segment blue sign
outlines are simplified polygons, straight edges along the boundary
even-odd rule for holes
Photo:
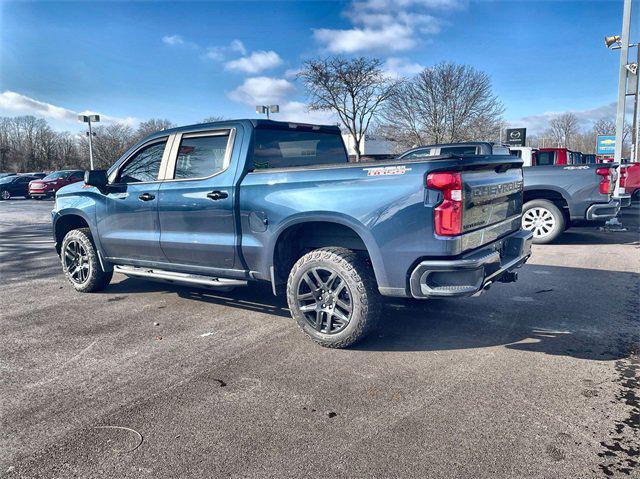
[[[597,135],[596,145],[597,147],[597,155],[613,155],[615,151],[616,138],[615,135]]]

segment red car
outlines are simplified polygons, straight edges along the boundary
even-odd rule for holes
[[[634,198],[640,198],[640,163],[630,163],[626,165],[625,172],[624,186],[626,193],[630,194]]]
[[[29,196],[38,199],[54,197],[56,192],[61,188],[66,185],[84,180],[84,171],[80,170],[60,170],[52,173],[42,179],[29,182]]]

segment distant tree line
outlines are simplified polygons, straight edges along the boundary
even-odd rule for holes
[[[50,171],[71,168],[89,169],[88,137],[83,133],[60,132],[53,130],[46,120],[32,116],[19,116],[17,117],[0,117],[0,172],[13,171],[21,172],[38,171]],[[133,144],[146,136],[157,131],[173,127],[172,123],[165,119],[152,119],[140,123],[136,129],[121,123],[95,126],[94,132],[93,143],[94,163],[96,168],[108,168]]]
[[[578,117],[572,113],[564,113],[550,120],[548,128],[538,135],[532,135],[527,137],[527,145],[535,147],[564,147],[576,151],[592,154],[596,154],[596,135],[611,135],[615,134],[616,127],[614,119],[599,119],[589,128],[581,128]],[[623,157],[628,157],[630,153],[631,141],[631,124],[625,123],[623,131]]]

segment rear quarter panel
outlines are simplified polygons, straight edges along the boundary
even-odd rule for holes
[[[376,164],[363,164],[356,166],[299,170],[275,171],[265,170],[247,174],[242,183],[240,201],[243,255],[250,269],[267,274],[272,263],[273,253],[279,235],[288,227],[299,223],[313,221],[326,221],[342,224],[351,228],[360,236],[369,251],[379,285],[384,287],[398,274],[404,275],[409,265],[419,256],[428,252],[433,234],[430,208],[425,207],[424,177],[427,167],[423,164],[407,164],[402,173],[375,176],[368,168],[375,168]],[[267,219],[266,231],[257,231],[250,222],[251,215]]]

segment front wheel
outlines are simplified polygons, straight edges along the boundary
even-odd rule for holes
[[[73,230],[66,234],[63,240],[61,250],[61,258],[63,270],[68,280],[78,292],[93,292],[102,290],[108,285],[114,272],[105,272],[102,268],[100,264],[95,246],[93,242],[89,228],[82,228]]]
[[[325,347],[342,348],[349,346],[364,338],[374,326],[380,314],[380,298],[372,268],[365,257],[345,248],[327,247],[312,251],[300,258],[292,268],[287,282],[287,300],[292,315],[302,330],[316,342]]]
[[[533,232],[533,243],[538,244],[545,244],[554,241],[565,229],[565,217],[558,207],[550,201],[546,200],[533,200],[526,203],[523,208],[522,221],[522,228]]]

